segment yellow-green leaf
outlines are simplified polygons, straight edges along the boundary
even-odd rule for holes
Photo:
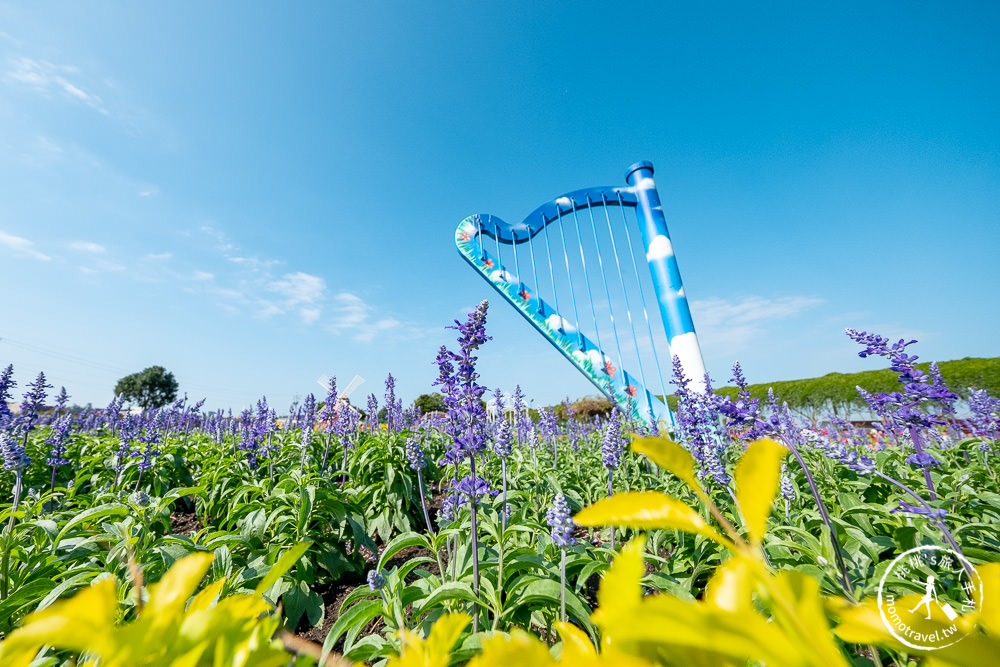
[[[591,616],[595,623],[600,623],[609,617],[629,614],[642,600],[643,593],[640,582],[644,569],[642,556],[646,538],[640,535],[626,544],[615,558],[610,569],[601,580],[598,592],[599,609]]]
[[[387,667],[445,667],[449,664],[453,646],[471,619],[468,615],[461,613],[450,613],[444,615],[435,622],[426,641],[417,633],[407,630],[402,630],[402,640],[401,655],[388,658]]]
[[[655,529],[672,529],[702,535],[718,543],[731,548],[731,543],[714,530],[699,513],[679,500],[663,493],[652,491],[618,493],[608,498],[603,499],[584,509],[573,518],[576,523],[583,526],[607,526],[628,527],[642,530]]]
[[[43,644],[79,652],[92,651],[105,656],[113,655],[118,647],[116,640],[114,625],[118,600],[114,578],[107,578],[81,591],[68,600],[56,602],[47,608],[28,617],[24,626],[14,631],[4,643],[5,649],[12,651],[19,646],[35,646]]]
[[[439,618],[434,624],[425,643],[428,654],[445,656],[446,660],[443,664],[447,665],[454,645],[464,629],[470,622],[470,617],[462,613],[450,613]]]
[[[990,563],[976,567],[982,584],[982,607],[980,611],[980,623],[987,633],[996,639],[1000,639],[1000,563]]]
[[[207,572],[214,558],[212,553],[194,553],[180,559],[167,571],[158,583],[150,587],[150,597],[142,612],[141,618],[150,620],[152,629],[171,623],[181,615],[187,602]]]
[[[781,460],[788,452],[787,448],[770,439],[762,439],[752,443],[737,464],[735,472],[736,495],[752,541],[759,544],[765,535],[772,504],[778,490]]]
[[[188,607],[188,613],[207,609],[220,593],[227,579],[224,577],[207,586],[194,597]]]
[[[520,629],[514,629],[509,637],[502,635],[495,636],[483,641],[483,652],[468,663],[468,667],[508,667],[513,664],[522,667],[547,667],[556,664],[546,645],[542,644],[539,640]],[[404,663],[416,667],[419,663]]]
[[[685,482],[694,489],[701,488],[695,476],[695,461],[691,454],[679,444],[669,439],[660,437],[641,437],[633,439],[631,446],[634,451],[645,455],[660,467],[667,470]]]
[[[571,664],[578,664],[586,659],[590,659],[596,657],[596,651],[586,633],[579,628],[567,622],[556,622],[555,627],[561,638],[563,647],[561,661]]]
[[[756,584],[753,565],[744,557],[737,555],[719,566],[707,584],[704,599],[706,603],[723,610],[734,613],[753,613],[752,595]]]

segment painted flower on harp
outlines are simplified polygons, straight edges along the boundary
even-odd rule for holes
[[[613,365],[611,361],[605,361],[603,368],[604,373],[608,375],[609,377],[614,378],[616,374],[617,370]]]
[[[484,267],[488,269],[493,269],[494,267],[494,263],[492,259],[490,258],[486,258],[483,263]]]
[[[460,235],[460,237],[459,237],[462,241],[467,242],[471,240],[471,233],[467,231],[463,231]]]
[[[633,385],[627,385],[624,389],[625,393],[631,397],[635,397],[637,393],[637,388]]]
[[[527,289],[524,289],[518,293],[518,295],[521,299],[525,301],[529,301],[532,295],[531,294]]]

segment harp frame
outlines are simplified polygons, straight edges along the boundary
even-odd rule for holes
[[[571,322],[558,307],[558,294],[553,283],[555,306],[542,298],[519,275],[515,278],[504,268],[501,258],[488,251],[481,237],[493,239],[499,252],[500,244],[513,246],[517,265],[516,249],[567,216],[572,216],[579,232],[579,213],[588,210],[593,224],[593,212],[600,207],[607,214],[609,207],[635,208],[648,266],[671,356],[677,356],[694,390],[703,390],[705,369],[699,344],[657,191],[650,161],[633,163],[625,172],[625,187],[603,186],[572,191],[543,204],[517,224],[510,224],[493,215],[477,214],[464,218],[456,230],[455,241],[460,255],[551,344],[603,394],[634,419],[652,423],[663,417],[674,420],[662,397],[650,392],[640,365],[640,377],[636,378],[624,369],[614,369],[611,359],[602,348],[583,332],[578,322]],[[665,394],[661,365],[654,344],[655,365],[660,378],[661,393]],[[635,333],[629,309],[629,323],[634,339]]]

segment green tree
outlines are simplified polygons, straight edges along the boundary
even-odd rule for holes
[[[443,412],[447,410],[443,395],[439,393],[433,393],[429,394],[422,394],[414,401],[414,405],[420,409],[422,414],[427,414],[436,411]]]
[[[134,403],[145,409],[152,408],[157,408],[175,400],[177,395],[178,385],[174,375],[161,366],[152,366],[140,372],[129,375],[120,379],[116,385],[115,390],[115,395],[123,395],[127,401]]]

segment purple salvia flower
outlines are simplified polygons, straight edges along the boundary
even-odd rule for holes
[[[9,408],[7,402],[12,397],[11,390],[17,383],[13,379],[13,365],[9,364],[0,374],[0,428],[3,428],[12,416]]]
[[[890,513],[901,512],[905,512],[919,515],[926,516],[932,519],[941,520],[947,516],[947,511],[942,509],[932,509],[912,506],[902,501],[898,501],[900,506],[896,509],[890,510]]]
[[[323,409],[319,415],[319,419],[324,428],[324,432],[328,433],[332,432],[337,413],[337,404],[338,395],[335,376],[331,376],[328,381],[327,394],[324,403]]]
[[[494,438],[493,450],[499,456],[504,458],[510,455],[512,450],[513,435],[511,425],[506,419],[501,417],[494,424],[494,430],[493,434]]]
[[[743,435],[744,439],[751,441],[761,438],[764,432],[763,423],[760,413],[759,400],[752,397],[749,390],[748,385],[738,360],[733,366],[733,377],[730,381],[734,383],[738,389],[736,401],[727,401],[722,404],[721,410],[729,419],[728,425],[731,430],[739,430],[744,431]]]
[[[553,543],[562,550],[575,545],[576,540],[572,535],[574,525],[568,503],[563,493],[558,493],[555,498],[552,507],[546,512],[546,521],[550,527]]]
[[[990,396],[986,390],[971,389],[968,404],[971,414],[969,420],[973,433],[981,439],[979,450],[985,453],[991,450],[990,443],[997,440],[1000,429],[1000,400]]]
[[[370,570],[367,575],[367,581],[371,591],[376,592],[381,590],[385,586],[385,582],[384,578],[380,572],[376,570]]]
[[[2,455],[4,469],[10,471],[15,471],[22,470],[31,465],[31,459],[27,455],[24,447],[19,441],[6,431],[0,431],[0,455]]]
[[[622,458],[625,442],[621,432],[621,425],[620,414],[618,410],[613,410],[604,431],[602,438],[602,464],[609,470],[615,470],[620,466]]]
[[[51,429],[50,436],[44,443],[50,445],[49,456],[47,460],[47,464],[53,467],[57,467],[69,464],[69,460],[65,459],[67,441],[72,425],[72,415],[67,415],[57,420]]]
[[[522,440],[527,429],[531,427],[531,423],[528,410],[524,400],[525,397],[518,383],[515,387],[512,399],[513,415],[515,431],[515,437],[518,441]]]
[[[33,423],[38,416],[39,412],[44,405],[44,400],[47,395],[46,390],[53,387],[47,383],[44,373],[40,372],[36,379],[27,385],[28,390],[23,396],[23,400],[20,406],[20,413],[15,421],[16,425],[23,433],[26,442],[28,432],[34,428]]]
[[[466,502],[464,498],[457,494],[447,494],[442,501],[442,506],[437,517],[438,524],[442,526],[447,526],[456,520],[459,516],[461,509],[465,506]]]
[[[405,445],[405,453],[409,466],[413,470],[423,470],[426,466],[426,459],[425,454],[418,441],[413,438],[407,438]]]
[[[499,492],[490,488],[488,481],[478,476],[467,475],[451,486],[448,490],[463,499],[464,503],[479,503],[485,496],[496,496]]]
[[[373,394],[369,394],[367,401],[367,413],[366,418],[368,427],[370,431],[375,432],[377,429],[379,424],[378,411],[378,404],[376,396]]]
[[[936,467],[940,466],[940,461],[935,458],[927,452],[924,451],[910,456],[905,460],[912,466],[928,471]]]
[[[388,432],[395,432],[401,430],[402,424],[401,404],[398,404],[394,392],[395,384],[395,380],[390,372],[387,377],[385,384],[386,389],[385,400],[387,427]]]
[[[796,497],[796,488],[789,475],[787,463],[782,462],[781,467],[779,487],[781,496],[787,501],[793,501]]]

